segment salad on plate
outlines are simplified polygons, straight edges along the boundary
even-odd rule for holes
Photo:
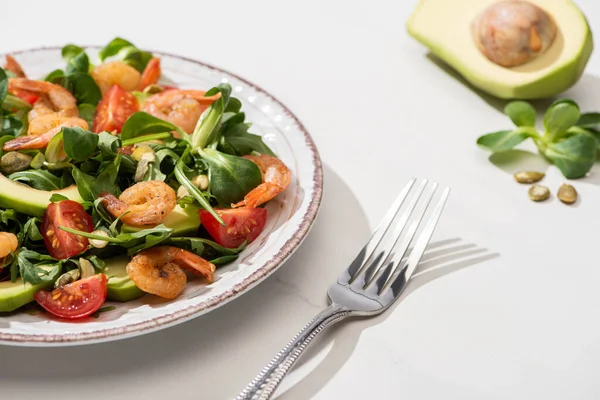
[[[147,293],[167,299],[175,299],[182,293],[189,279],[201,279],[212,284],[218,266],[234,261],[247,244],[255,240],[266,226],[267,212],[263,205],[285,190],[291,182],[292,173],[259,136],[251,133],[240,101],[231,95],[232,88],[225,82],[206,91],[201,88],[179,88],[164,82],[159,58],[123,39],[116,38],[98,52],[98,60],[91,60],[84,48],[70,44],[63,48],[64,69],[50,71],[46,77],[29,77],[14,57],[7,55],[5,67],[0,72],[0,316],[34,302],[56,317],[68,319],[83,318],[97,313],[106,300],[131,301]]]

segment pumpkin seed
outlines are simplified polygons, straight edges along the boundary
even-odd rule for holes
[[[55,283],[54,288],[59,288],[75,281],[79,279],[80,277],[80,273],[79,269],[73,269],[63,274],[59,277]]]
[[[545,173],[538,172],[532,171],[522,171],[514,174],[514,176],[515,180],[519,183],[534,183],[539,181],[544,178],[545,174]]]
[[[544,201],[548,199],[550,195],[550,192],[548,188],[544,186],[538,185],[534,185],[528,190],[529,197],[532,201],[539,202]]]
[[[576,202],[578,197],[578,196],[577,192],[573,186],[566,184],[562,184],[558,191],[557,198],[558,196],[559,200],[566,204],[572,204]]]
[[[32,161],[32,157],[25,154],[14,151],[12,151],[3,155],[0,161],[0,169],[7,175],[27,169]]]
[[[90,245],[91,245],[95,248],[105,248],[108,243],[108,241],[97,239],[89,239]],[[100,236],[109,237],[109,233],[103,230],[96,230],[92,232],[92,234]]]
[[[91,262],[86,259],[80,257],[79,262],[79,270],[81,278],[81,279],[85,279],[90,277],[96,274],[95,270]]]

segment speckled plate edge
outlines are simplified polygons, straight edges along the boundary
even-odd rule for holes
[[[229,75],[252,88],[280,106],[287,116],[293,120],[300,132],[304,135],[305,143],[311,153],[314,166],[311,197],[307,208],[296,231],[268,262],[253,273],[224,293],[207,301],[181,309],[170,314],[122,327],[98,330],[91,332],[57,334],[53,335],[17,334],[0,333],[0,345],[36,347],[63,346],[70,346],[92,344],[135,337],[171,327],[195,318],[226,304],[253,288],[277,270],[300,246],[310,231],[320,208],[323,191],[323,176],[322,163],[314,141],[301,121],[280,101],[263,88],[231,72],[191,58],[162,51],[151,51],[155,54],[179,58],[188,62],[197,64],[209,69]],[[14,51],[9,53],[16,55],[21,53],[44,50],[61,50],[59,46],[44,46]],[[99,48],[93,45],[82,47]]]

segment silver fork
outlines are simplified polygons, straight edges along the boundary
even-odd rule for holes
[[[344,319],[349,316],[361,316],[365,317],[377,315],[386,310],[402,293],[420,260],[430,240],[449,194],[450,188],[444,189],[431,213],[425,217],[437,190],[438,184],[429,185],[426,179],[413,189],[416,180],[412,179],[402,191],[369,240],[352,263],[329,288],[328,295],[332,304],[321,312],[297,334],[249,384],[238,396],[235,400],[264,400],[269,399],[300,356],[316,336],[328,326]],[[416,235],[419,227],[423,221],[427,221],[425,227]],[[419,201],[428,186],[427,193],[423,201]],[[399,212],[408,199],[404,213]],[[408,248],[412,249],[405,260]]]

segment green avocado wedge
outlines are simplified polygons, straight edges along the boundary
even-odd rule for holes
[[[108,293],[108,300],[123,302],[134,300],[143,296],[145,293],[135,285],[133,281],[129,277],[126,271],[126,266],[129,261],[129,259],[125,257],[118,257],[106,260],[106,263],[104,272],[108,279],[107,289]]]
[[[168,228],[173,229],[173,236],[179,236],[194,235],[200,226],[199,208],[195,206],[189,205],[184,208],[177,205],[173,211],[171,212],[163,219],[162,224]],[[133,226],[124,224],[122,228],[123,232],[130,233],[139,231],[145,229],[151,228],[154,226]]]
[[[21,277],[14,282],[8,281],[0,282],[0,312],[12,312],[25,305],[34,301],[34,294],[42,290],[52,289],[54,279],[49,281],[34,285],[22,281]],[[58,277],[56,273],[54,278]]]
[[[59,194],[64,196],[71,200],[81,203],[83,201],[75,185],[70,186],[61,190],[51,191],[38,190],[21,183],[15,182],[0,174],[0,208],[13,209],[21,213],[32,216],[42,216],[50,203],[50,199],[53,194]]]
[[[410,35],[424,45],[438,58],[442,60],[459,73],[467,81],[476,88],[496,97],[504,99],[536,99],[553,97],[565,91],[579,80],[594,48],[592,33],[585,17],[573,0],[529,0],[529,2],[541,8],[556,22],[557,34],[551,45],[534,59],[518,66],[504,67],[489,60],[479,49],[473,36],[474,21],[491,5],[499,2],[496,0],[421,0],[405,25]]]

